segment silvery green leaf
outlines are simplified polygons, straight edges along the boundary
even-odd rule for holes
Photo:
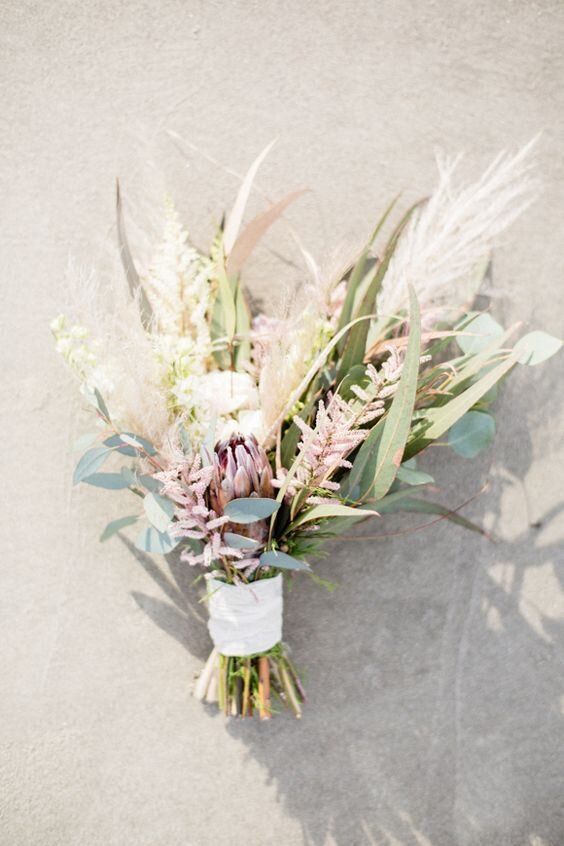
[[[138,482],[145,488],[153,493],[160,493],[162,486],[162,482],[149,475],[145,474],[141,474],[138,478]]]
[[[396,478],[408,485],[414,486],[418,486],[433,483],[434,481],[433,477],[430,475],[413,467],[407,466],[408,462],[404,462],[398,470]]]
[[[139,454],[139,448],[132,443],[138,443],[148,455],[152,456],[156,454],[156,450],[150,442],[143,437],[127,432],[110,436],[104,442],[105,446],[114,447],[121,454],[136,458]],[[129,442],[123,441],[124,435],[128,438]]]
[[[224,539],[229,546],[236,549],[255,549],[262,545],[255,540],[254,540],[235,533],[225,532]]]
[[[98,389],[85,383],[81,386],[81,391],[87,402],[99,411],[106,420],[110,420],[109,412],[105,402]]]
[[[458,344],[463,352],[470,355],[477,354],[486,348],[494,341],[503,335],[504,331],[500,324],[496,321],[487,313],[482,313],[465,325],[462,331],[469,334],[462,334],[456,337]]]
[[[261,565],[266,565],[282,569],[299,570],[304,570],[309,571],[310,567],[308,563],[299,559],[297,559],[281,551],[267,551],[262,554],[259,559]]]
[[[130,468],[125,466],[121,468],[121,474],[127,485],[128,486],[137,486],[139,483],[136,473]]]
[[[547,360],[559,351],[562,346],[561,340],[543,331],[536,330],[520,338],[514,347],[514,351],[518,356],[519,363],[534,366]]]
[[[122,529],[137,522],[139,516],[133,515],[119,518],[108,523],[100,537],[100,542],[104,542]]]
[[[94,473],[101,467],[105,460],[112,450],[105,447],[96,447],[89,450],[82,456],[75,469],[73,477],[73,484],[77,484]]]
[[[170,500],[158,494],[151,492],[145,496],[143,501],[146,514],[150,522],[158,531],[162,533],[166,531],[172,521],[174,515],[175,507],[174,503]]]
[[[151,526],[144,528],[135,541],[135,546],[142,551],[154,553],[167,554],[173,550],[179,544],[179,539],[173,538],[166,532],[160,532],[155,528]]]
[[[489,414],[477,411],[469,411],[460,418],[451,428],[448,434],[448,442],[455,452],[466,458],[473,458],[491,443],[495,434],[495,419]]]
[[[122,474],[113,472],[103,473],[94,473],[82,479],[82,482],[94,486],[112,490],[124,489],[130,486],[124,478]]]
[[[256,497],[233,499],[224,507],[224,515],[228,516],[231,521],[235,523],[244,524],[255,522],[269,517],[279,509],[280,503],[273,499]]]

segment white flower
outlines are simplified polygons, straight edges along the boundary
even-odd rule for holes
[[[249,374],[235,371],[213,371],[194,379],[194,405],[200,404],[206,407],[211,415],[226,416],[241,410],[255,410],[259,408],[259,398],[257,386]]]

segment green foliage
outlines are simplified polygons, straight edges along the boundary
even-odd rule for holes
[[[295,558],[283,552],[272,550],[262,553],[259,560],[260,560],[261,565],[267,565],[281,569],[298,570],[310,570],[309,564],[306,562]]]
[[[101,467],[112,450],[106,447],[95,447],[90,449],[81,457],[75,469],[73,477],[73,484],[76,485],[93,474]]]
[[[132,457],[139,456],[140,450],[153,457],[156,453],[156,449],[147,439],[129,432],[122,433],[113,435],[104,440],[105,446],[113,448],[120,454]]]
[[[543,331],[538,330],[531,332],[519,339],[514,349],[517,359],[519,363],[534,366],[547,360],[559,351],[562,346],[562,341],[555,337]]]
[[[173,538],[166,532],[161,532],[152,526],[144,528],[135,541],[135,546],[140,550],[145,552],[156,553],[165,555],[172,551],[180,542],[178,538]]]
[[[421,330],[419,308],[414,291],[410,287],[410,330],[408,344],[401,377],[388,413],[371,431],[369,436],[362,444],[347,478],[344,490],[348,498],[356,501],[370,497],[377,500],[384,496],[389,489],[395,478],[400,465],[409,433],[416,394],[419,368]]]
[[[448,443],[460,456],[467,458],[473,458],[489,445],[495,436],[495,421],[492,416],[484,412],[471,410],[462,416],[448,432]]]
[[[482,313],[463,325],[462,332],[467,334],[462,334],[457,337],[457,342],[463,352],[467,355],[474,355],[485,350],[495,341],[502,337],[504,330],[488,313]]]
[[[256,522],[268,518],[280,509],[280,503],[273,499],[256,497],[234,499],[228,502],[224,508],[224,515],[228,516],[233,523],[246,524]]]
[[[172,501],[161,495],[156,493],[150,492],[144,498],[143,503],[146,515],[153,527],[161,533],[165,533],[173,519],[175,509],[175,505]]]

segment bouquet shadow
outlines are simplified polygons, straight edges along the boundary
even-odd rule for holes
[[[511,541],[495,544],[441,523],[428,533],[402,533],[404,524],[387,522],[378,532],[398,529],[399,536],[335,543],[322,569],[323,577],[340,584],[332,595],[305,578],[286,594],[285,632],[310,697],[300,722],[284,711],[264,725],[256,720],[227,719],[226,731],[266,768],[285,812],[300,822],[305,844],[395,844],[403,846],[467,846],[487,842],[510,846],[517,842],[561,843],[564,832],[557,750],[564,744],[564,722],[561,715],[562,677],[555,669],[555,658],[564,651],[564,625],[549,601],[539,604],[535,595],[536,577],[552,580],[555,594],[564,589],[555,564],[561,558],[563,501],[543,515],[529,514],[527,520],[516,519]],[[172,554],[166,557],[169,575],[123,538],[125,544],[167,597],[167,602],[136,592],[135,600],[154,622],[201,661],[210,652],[205,613],[193,584],[193,573]],[[484,460],[480,469],[494,480],[488,499],[475,502],[471,518],[480,523],[487,516],[495,534],[503,519],[502,509],[492,515],[491,509],[510,489],[526,495],[522,482],[531,464],[531,443],[524,424],[518,431],[519,450],[507,450],[492,468]],[[475,481],[460,478],[456,493],[461,500],[474,489]],[[431,458],[429,470],[440,476],[441,461]],[[218,719],[216,708],[209,707],[210,718]]]

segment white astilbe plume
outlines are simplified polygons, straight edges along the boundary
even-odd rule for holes
[[[445,298],[453,305],[463,304],[464,296],[455,288],[474,274],[477,267],[487,255],[495,238],[513,222],[534,199],[537,186],[532,174],[531,150],[537,139],[533,140],[513,156],[503,151],[494,160],[479,180],[466,186],[455,184],[455,177],[462,156],[438,161],[439,182],[431,197],[413,216],[399,242],[384,278],[378,301],[378,312],[383,315],[396,314],[407,306],[408,284],[412,284],[422,305],[438,305]]]
[[[188,234],[182,225],[171,200],[167,200],[165,208],[165,222],[162,240],[143,283],[151,305],[158,330],[162,335],[189,336],[194,340],[205,356],[209,351],[210,340],[207,318],[211,292],[209,278],[211,266],[189,243]]]
[[[302,432],[298,450],[299,466],[293,479],[288,487],[288,493],[293,496],[300,488],[319,489],[335,492],[339,491],[339,484],[329,478],[340,468],[350,469],[352,465],[345,457],[351,452],[367,437],[369,430],[360,430],[355,428],[358,424],[358,417],[353,410],[339,395],[329,395],[327,406],[323,401],[319,402],[314,429],[297,416],[293,419]],[[311,503],[323,503],[329,499],[318,496],[310,496],[307,501]],[[279,486],[285,481],[283,477],[272,483]]]

